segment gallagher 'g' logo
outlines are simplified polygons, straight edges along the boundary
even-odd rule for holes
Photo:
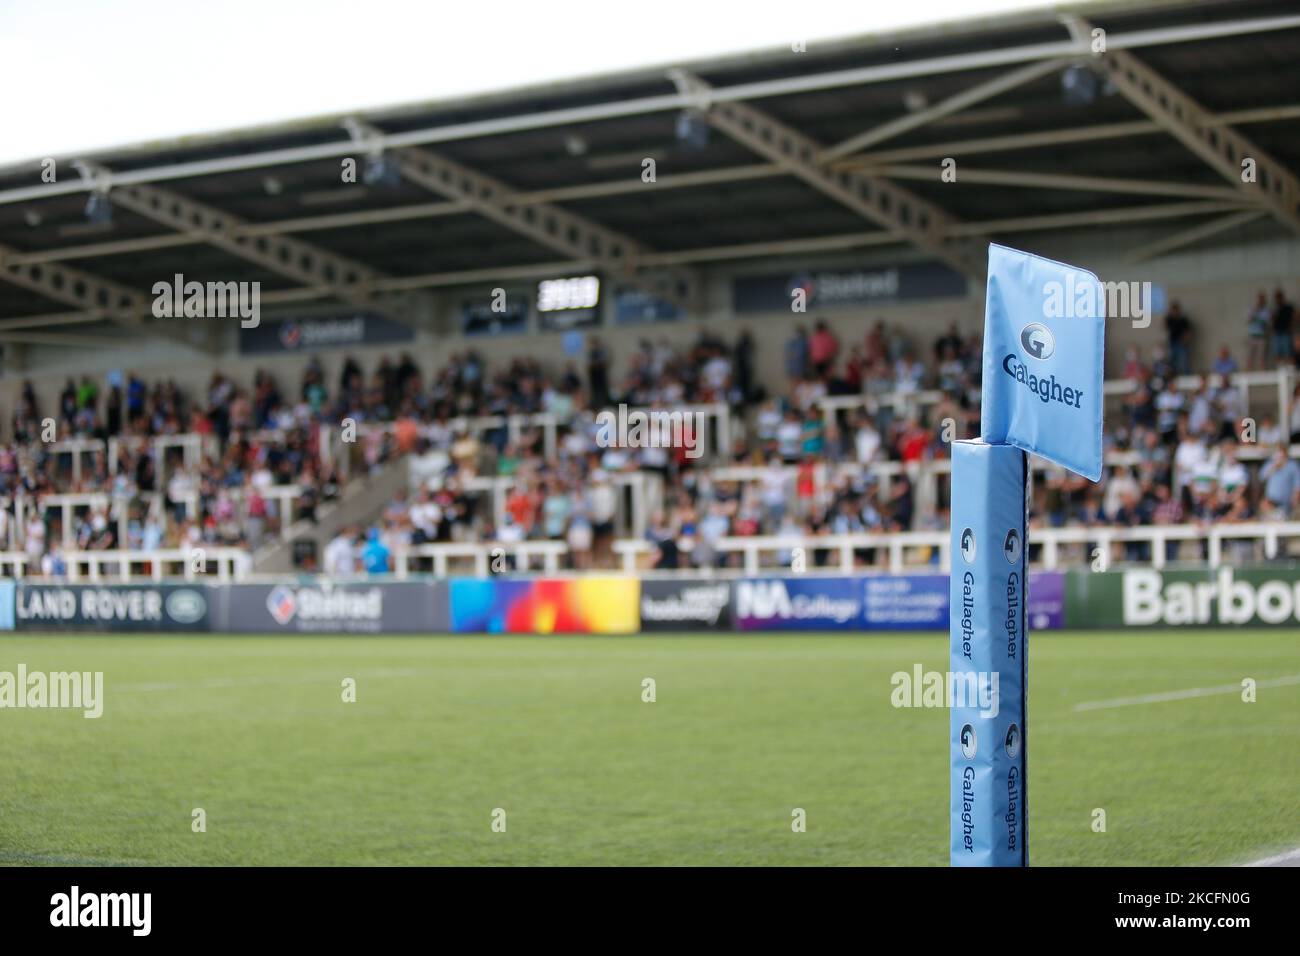
[[[1019,753],[1021,745],[1021,738],[1018,726],[1013,722],[1008,728],[1005,739],[1005,750],[1008,756],[1014,759]]]
[[[961,728],[959,739],[963,755],[968,760],[973,758],[977,751],[977,738],[975,730],[972,725],[968,723]]]
[[[1020,333],[1020,344],[1026,354],[1038,360],[1046,360],[1054,354],[1055,348],[1054,336],[1046,326],[1040,323],[1032,323],[1025,326]]]
[[[976,540],[975,535],[972,529],[968,527],[963,530],[959,540],[959,549],[966,563],[970,564],[975,560],[976,552]]]
[[[1009,530],[1004,542],[1004,554],[1007,560],[1010,564],[1015,565],[1019,563],[1022,551],[1021,537],[1018,530],[1013,528]]]

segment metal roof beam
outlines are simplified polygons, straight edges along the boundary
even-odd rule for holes
[[[1171,235],[1133,250],[1126,255],[1126,261],[1134,264],[1143,262],[1245,224],[1265,216],[1267,212],[1261,209],[1248,209],[1217,218]]]
[[[957,224],[953,231],[959,235],[980,235],[986,233],[1011,233],[1152,221],[1196,215],[1242,212],[1239,204],[1203,201],[1148,205]],[[646,254],[647,266],[674,266],[721,260],[750,258],[892,244],[902,240],[883,231],[819,236]],[[379,282],[378,293],[395,293],[442,286],[466,285],[487,281],[542,277],[593,268],[591,261],[550,262],[488,269],[465,270],[390,279]],[[0,332],[96,322],[106,316],[89,311],[19,317],[0,321]],[[327,293],[314,289],[289,289],[263,293],[264,304],[282,304],[320,299]]]
[[[940,102],[901,116],[872,128],[825,149],[819,160],[824,163],[846,156],[965,109],[1037,79],[1065,65],[1068,60],[1058,58],[1031,62],[1026,65],[966,89]]]
[[[87,348],[101,351],[128,346],[130,342],[99,336],[91,336],[74,333],[44,333],[36,331],[0,332],[0,343],[10,343],[59,347]]]
[[[62,326],[86,324],[103,320],[104,316],[96,312],[64,312],[62,313],[51,313],[0,320],[0,332],[33,328],[54,328]]]
[[[197,238],[224,251],[309,287],[321,287],[346,301],[369,302],[372,283],[384,276],[376,270],[298,239],[275,234],[254,236],[240,231],[250,225],[246,220],[170,191],[147,185],[113,186],[109,195],[113,203],[184,234]],[[112,172],[93,168],[94,174],[111,183]]]
[[[396,221],[439,217],[473,212],[475,207],[470,201],[445,201],[404,206],[249,224],[234,231],[241,236],[276,235],[282,233],[316,231]],[[164,235],[81,245],[17,254],[14,260],[26,263],[50,262],[134,252],[203,243],[204,239],[195,235]],[[786,170],[774,164],[757,164],[660,176],[654,188],[658,190],[695,187],[714,184],[784,176]],[[522,205],[586,199],[633,193],[648,188],[639,180],[623,180],[577,185],[514,194],[512,200]]]
[[[178,331],[146,323],[143,316],[150,313],[147,298],[131,289],[76,268],[57,264],[15,262],[17,250],[0,245],[0,279],[43,295],[52,300],[76,307],[86,313],[88,322],[108,319],[134,331],[155,334],[197,350],[202,350]]]
[[[831,171],[817,161],[823,149],[819,143],[747,105],[737,102],[713,102],[709,84],[683,71],[673,71],[674,81],[693,97],[695,105],[715,127],[767,159],[784,166],[789,173],[892,234],[953,266],[972,280],[983,283],[986,273],[986,241],[979,237],[959,238],[952,232],[957,221],[932,204],[886,180],[853,171]]]
[[[1088,46],[1072,39],[813,74],[807,74],[718,88],[714,94],[714,102],[765,98],[1057,58],[1092,54]],[[449,125],[386,136],[381,144],[387,150],[687,108],[690,100],[679,93]],[[354,145],[349,139],[341,141],[141,169],[115,175],[113,185],[139,184],[335,158],[353,154]],[[1170,27],[1107,35],[1107,49],[1113,51],[1300,28],[1300,14]],[[72,179],[62,182],[0,191],[0,205],[83,191],[92,187]]]
[[[613,278],[639,287],[660,299],[690,310],[699,307],[702,288],[699,277],[689,269],[647,274],[641,261],[652,251],[634,239],[547,202],[520,203],[517,192],[501,181],[426,149],[403,149],[393,154],[405,179],[452,201],[469,205],[473,210],[508,229],[574,259],[587,259]],[[383,136],[379,130],[356,123],[358,131],[374,136]],[[642,184],[650,191],[654,186]]]
[[[1109,48],[1099,60],[1111,81],[1128,100],[1207,163],[1249,199],[1267,209],[1272,216],[1295,233],[1300,234],[1300,181],[1284,165],[1230,126],[1213,123],[1213,115],[1173,83],[1158,74],[1126,50]],[[1253,159],[1256,174],[1252,182],[1243,181],[1243,162]],[[1092,29],[1085,19],[1078,23],[1086,30]]]
[[[972,169],[961,165],[957,170],[958,182],[994,184],[1017,188],[1070,190],[1205,199],[1229,202],[1249,202],[1238,191],[1225,187],[1131,179],[1006,170]],[[934,181],[937,172],[933,167],[886,165],[862,170],[859,172],[894,178],[927,181]]]
[[[1132,121],[983,138],[925,145],[847,156],[832,163],[833,168],[857,168],[887,163],[965,155],[1019,150],[1029,148],[1162,133],[1166,132],[1159,124],[1149,120]],[[1300,103],[1225,112],[1210,117],[1213,125],[1271,122],[1300,118]]]

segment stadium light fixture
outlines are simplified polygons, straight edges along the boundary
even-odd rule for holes
[[[394,188],[401,186],[402,177],[399,165],[394,159],[383,153],[367,156],[362,175],[363,182],[367,185]]]
[[[701,150],[708,147],[710,129],[709,124],[702,114],[694,110],[684,110],[677,117],[675,131],[677,140],[692,149]]]
[[[1097,75],[1087,66],[1075,63],[1067,66],[1061,75],[1061,89],[1064,103],[1069,106],[1090,106],[1097,98],[1099,84]]]
[[[89,223],[96,225],[111,225],[113,217],[112,210],[112,205],[107,193],[103,191],[95,191],[90,193],[84,208],[84,213]]]

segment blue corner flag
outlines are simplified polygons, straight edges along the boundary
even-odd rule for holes
[[[950,863],[954,866],[1028,866],[1028,525],[1027,521],[1028,453],[1035,453],[1096,482],[1102,471],[1102,393],[1105,301],[1101,282],[1090,272],[994,244],[989,247],[982,393],[982,438],[952,444],[950,580]]]
[[[1008,444],[1043,457],[1096,482],[1102,475],[1103,360],[1105,296],[1101,282],[1091,272],[995,244],[989,246],[982,394],[982,440],[992,444]]]

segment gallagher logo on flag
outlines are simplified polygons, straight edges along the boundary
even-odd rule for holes
[[[989,249],[984,348],[985,370],[982,398],[982,438],[990,444],[1009,444],[1045,458],[1094,481],[1100,478],[1102,462],[1102,362],[1104,335],[1104,297],[1099,279],[1085,270],[992,243]],[[1057,300],[1071,291],[1068,313],[1057,307]]]
[[[1020,334],[1020,342],[1023,350],[1031,357],[1041,361],[1049,359],[1055,351],[1055,339],[1050,330],[1044,325],[1040,323],[1031,323],[1023,328]]]

